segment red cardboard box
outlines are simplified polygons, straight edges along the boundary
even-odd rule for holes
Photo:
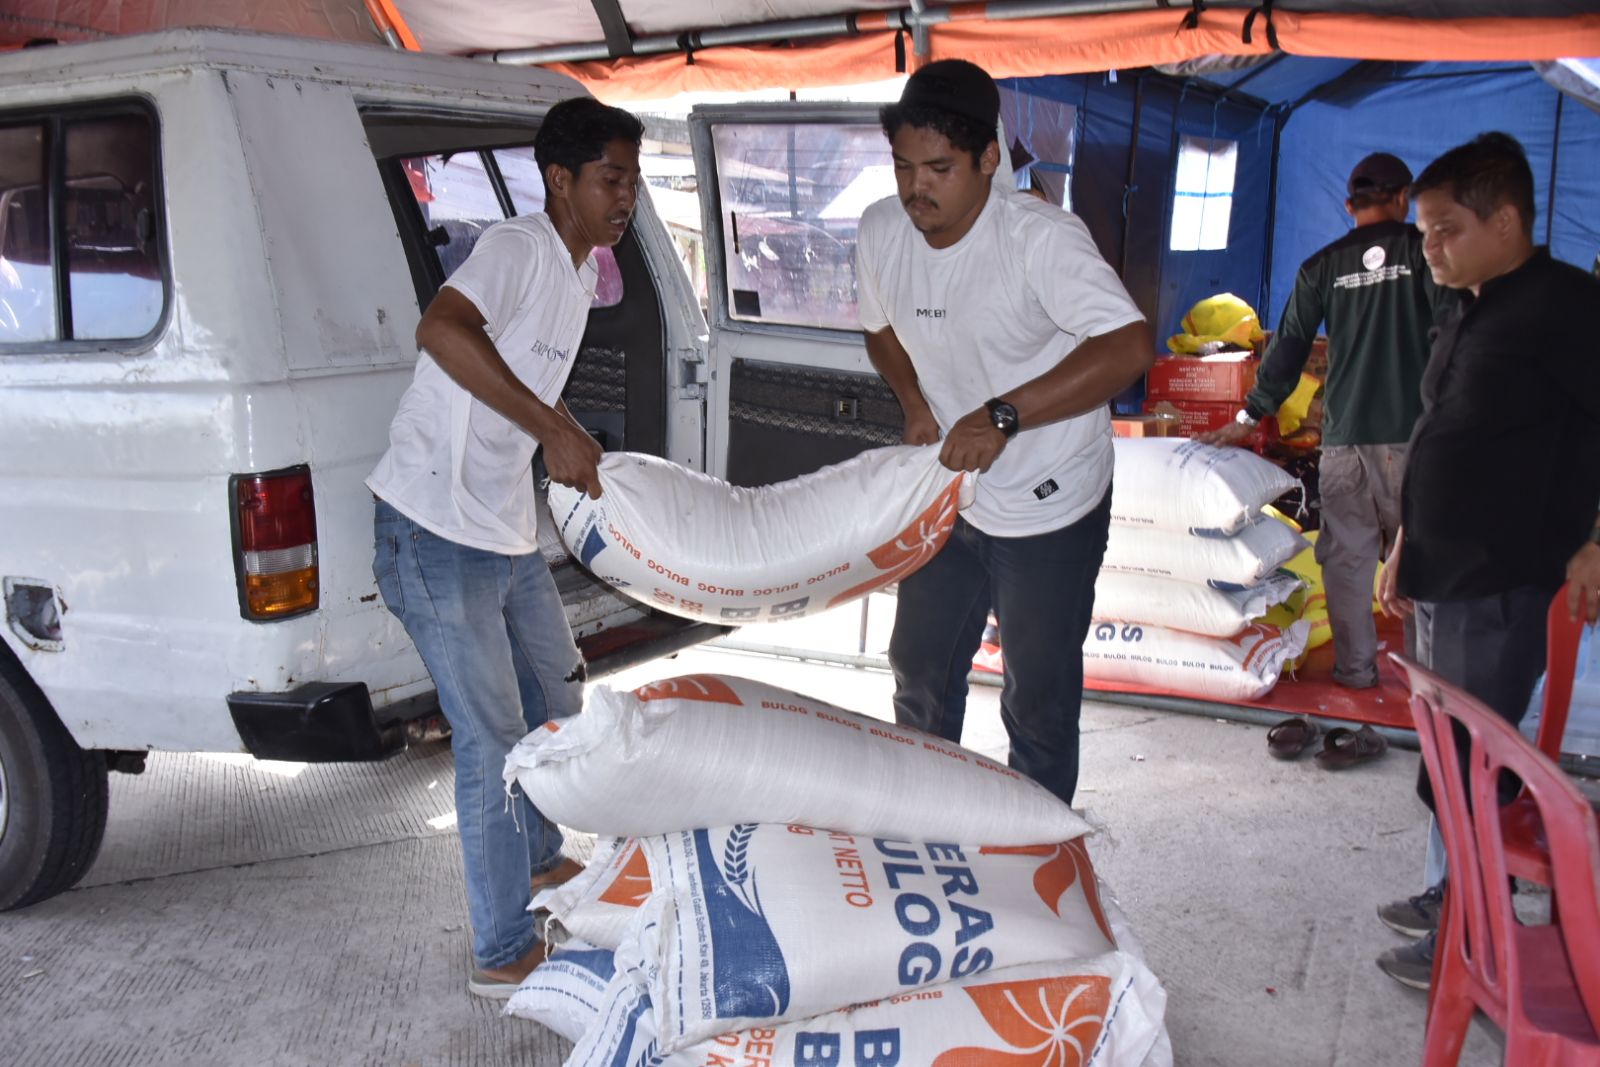
[[[1170,356],[1158,360],[1147,374],[1146,399],[1241,405],[1254,384],[1259,363],[1250,353],[1231,353],[1223,356],[1198,357]]]
[[[1326,379],[1328,368],[1328,337],[1319,335],[1314,339],[1311,350],[1303,371],[1321,379]],[[1265,335],[1261,349],[1263,353],[1270,347],[1273,333],[1269,331]]]
[[[1224,427],[1233,420],[1239,408],[1236,403],[1214,403],[1183,401],[1167,401],[1146,399],[1145,413],[1164,413],[1177,417],[1178,425],[1172,436],[1188,438]]]

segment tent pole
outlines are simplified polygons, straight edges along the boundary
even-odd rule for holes
[[[1279,175],[1279,153],[1281,145],[1281,136],[1287,116],[1280,110],[1275,109],[1271,112],[1274,125],[1270,157],[1267,211],[1267,225],[1259,301],[1257,307],[1259,320],[1264,323],[1270,313],[1271,285],[1276,227],[1276,209]]]
[[[1553,222],[1555,215],[1555,200],[1557,192],[1557,175],[1565,93],[1558,91],[1556,95],[1556,107],[1550,166],[1550,173],[1547,199],[1545,244],[1548,246],[1553,240]]]
[[[1136,82],[1134,107],[1132,117],[1132,127],[1125,180],[1125,188],[1122,200],[1123,227],[1119,271],[1119,276],[1125,278],[1128,266],[1133,197],[1137,189],[1136,181],[1138,152],[1142,119],[1142,110],[1146,78],[1141,75]]]
[[[716,46],[765,43],[812,38],[852,36],[860,32],[863,23],[879,28],[912,30],[914,41],[919,30],[926,38],[927,28],[954,20],[980,19],[992,21],[1086,14],[1104,14],[1158,9],[1168,5],[1161,0],[1001,0],[991,3],[925,9],[921,0],[910,6],[878,13],[820,17],[638,37],[632,43],[632,54],[638,56],[682,52],[689,48],[697,51]],[[557,46],[476,53],[474,58],[516,66],[614,59],[606,41]]]

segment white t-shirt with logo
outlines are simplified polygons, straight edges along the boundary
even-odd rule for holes
[[[373,492],[434,534],[464,545],[515,556],[536,551],[536,498],[531,466],[539,441],[455,383],[424,349],[419,355],[414,379],[401,399],[390,429],[390,447],[366,482]],[[445,283],[470,300],[486,318],[485,331],[511,370],[541,401],[554,407],[568,378],[582,338],[598,276],[594,257],[575,271],[570,254],[545,213],[537,213],[498,222],[484,232],[468,258]]]
[[[1084,340],[1144,319],[1117,276],[1100,255],[1083,223],[1075,216],[1022,194],[995,187],[971,230],[950,248],[934,249],[914,227],[896,196],[869,205],[860,222],[857,251],[859,314],[863,329],[874,333],[890,325],[912,360],[921,390],[944,434],[961,417],[1056,366]],[[1024,425],[988,471],[976,478],[976,500],[964,517],[980,530],[995,536],[1028,536],[1060,529],[1083,517],[1100,502],[1110,483],[1113,459],[1108,408],[1036,427]]]

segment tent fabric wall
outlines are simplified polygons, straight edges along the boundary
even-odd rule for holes
[[[1415,173],[1447,149],[1494,128],[1512,134],[1525,146],[1534,175],[1536,204],[1535,240],[1550,243],[1553,255],[1587,268],[1600,250],[1600,218],[1593,206],[1600,202],[1600,115],[1563,97],[1528,66],[1486,67],[1479,65],[1419,64],[1401,66],[1369,65],[1293,111],[1284,124],[1280,145],[1275,220],[1265,308],[1260,309],[1270,326],[1280,316],[1300,263],[1321,247],[1349,230],[1353,223],[1343,209],[1346,176],[1356,161],[1371,151],[1390,151],[1404,159]]]
[[[1131,295],[1161,338],[1176,331],[1179,320],[1195,302],[1218,292],[1233,291],[1253,303],[1262,285],[1268,232],[1269,186],[1274,123],[1266,111],[1162,78],[1143,77],[1114,80],[1100,74],[1008,80],[1001,84],[1024,92],[1069,103],[1078,108],[1078,133],[1072,191],[1074,212],[1083,219],[1101,252],[1120,273]],[[1175,156],[1180,136],[1237,140],[1239,154],[1226,250],[1174,252],[1169,247]],[[1137,151],[1130,152],[1136,112],[1140,134]]]

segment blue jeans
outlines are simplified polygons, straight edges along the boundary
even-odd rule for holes
[[[548,720],[577,714],[582,704],[582,664],[549,567],[538,553],[513,556],[467,547],[437,536],[380,500],[376,503],[374,573],[385,602],[411,636],[436,686],[442,711],[452,729],[457,816],[475,960],[479,968],[499,968],[524,956],[539,939],[528,907],[531,876],[559,865],[562,835],[520,792],[509,804],[501,784],[505,759],[513,744]]]
[[[896,681],[896,721],[960,743],[972,658],[979,648],[988,612],[993,610],[998,621],[1005,668],[1001,715],[1010,740],[1009,765],[1071,804],[1079,774],[1079,727],[1083,682],[1082,648],[1090,622],[1095,584],[1107,542],[1111,497],[1109,489],[1100,504],[1083,518],[1059,530],[1027,537],[991,537],[959,518],[944,548],[925,566],[900,582],[889,657]]]

